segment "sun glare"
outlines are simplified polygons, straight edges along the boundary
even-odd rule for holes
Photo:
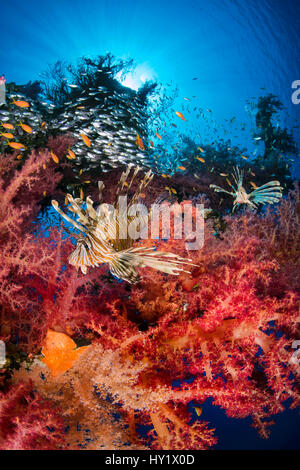
[[[134,90],[137,90],[147,81],[155,80],[155,74],[148,65],[144,64],[139,64],[132,72],[128,73],[125,79],[121,80],[122,85],[123,85],[130,88]]]

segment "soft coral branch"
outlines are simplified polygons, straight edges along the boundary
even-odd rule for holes
[[[28,383],[19,383],[5,393],[0,393],[0,449],[5,450],[51,450],[64,448],[64,435],[63,430],[64,424],[58,413],[50,403],[43,399],[40,395],[33,391],[32,384]]]

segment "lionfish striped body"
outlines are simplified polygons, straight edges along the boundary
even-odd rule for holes
[[[233,206],[233,211],[241,205],[245,204],[249,206],[253,209],[257,209],[258,205],[267,203],[272,204],[278,202],[282,195],[282,188],[279,181],[272,181],[261,186],[248,194],[243,186],[243,178],[244,174],[243,171],[236,167],[233,172],[232,176],[235,184],[232,184],[233,192],[228,191],[216,185],[212,184],[209,186],[217,192],[223,192],[230,195],[234,197]]]
[[[86,200],[86,209],[83,208],[84,202],[81,198],[74,199],[69,193],[66,197],[71,206],[70,210],[78,216],[76,221],[64,213],[59,207],[57,201],[52,201],[52,205],[59,214],[81,232],[80,235],[76,235],[77,243],[75,250],[69,255],[69,263],[86,274],[88,267],[97,267],[103,263],[108,263],[111,273],[119,278],[132,283],[138,282],[139,277],[135,267],[150,267],[166,273],[177,275],[182,271],[188,272],[183,269],[182,264],[192,264],[189,259],[185,259],[171,253],[155,251],[153,248],[133,247],[134,240],[128,236],[123,239],[120,235],[125,228],[127,234],[127,222],[134,222],[143,228],[148,222],[149,214],[145,215],[128,216],[129,208],[138,202],[139,196],[152,179],[153,175],[151,169],[145,176],[131,200],[125,213],[114,205],[113,207],[103,203],[98,206],[97,210],[94,209],[92,199],[88,196]],[[138,166],[134,171],[130,183],[126,182],[132,167],[128,167],[126,171],[122,173],[117,189],[116,200],[125,187],[128,192],[139,170]],[[99,192],[99,201],[102,199],[103,182],[98,182]]]

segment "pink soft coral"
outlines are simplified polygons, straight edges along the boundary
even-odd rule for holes
[[[1,328],[5,330],[2,334],[6,336],[14,331],[17,335],[23,331],[24,335],[29,334],[28,330],[34,330],[35,326],[32,322],[34,303],[27,290],[26,279],[34,275],[43,276],[47,275],[45,269],[53,256],[46,242],[36,243],[33,234],[33,222],[38,212],[45,193],[53,193],[60,179],[60,175],[54,172],[54,164],[48,151],[39,152],[33,152],[23,165],[16,160],[14,155],[0,155],[0,195],[1,199],[0,216],[0,281],[1,285],[0,304]]]

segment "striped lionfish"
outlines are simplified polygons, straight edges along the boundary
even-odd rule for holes
[[[239,169],[238,167],[235,167],[232,175],[235,185],[234,185],[229,182],[233,188],[233,192],[228,191],[216,185],[212,184],[209,186],[217,192],[223,192],[231,195],[235,198],[233,202],[233,211],[237,208],[242,204],[246,204],[253,209],[257,208],[259,204],[263,204],[267,203],[272,204],[278,202],[282,195],[282,188],[279,181],[271,181],[257,188],[248,194],[243,186],[243,181],[244,171]]]
[[[130,183],[126,182],[132,167],[130,165],[122,174],[118,184],[115,203],[112,207],[102,202],[95,211],[92,199],[88,196],[85,201],[86,209],[83,208],[84,204],[83,196],[75,199],[68,193],[65,197],[72,207],[68,208],[79,218],[75,221],[60,209],[57,201],[53,200],[52,205],[59,214],[82,233],[74,235],[77,240],[76,249],[69,255],[69,263],[86,274],[88,267],[97,267],[102,263],[108,263],[110,272],[117,277],[132,283],[138,282],[139,277],[135,267],[150,267],[169,274],[178,275],[181,271],[188,272],[183,269],[182,264],[192,264],[190,260],[171,253],[157,251],[153,248],[133,247],[134,240],[127,233],[127,222],[133,222],[142,227],[146,226],[150,214],[130,216],[127,215],[132,205],[137,203],[142,192],[154,177],[150,169],[140,183],[125,212],[117,208],[117,198],[125,187],[128,192],[140,168],[135,168]],[[102,199],[103,182],[99,181],[98,186],[100,203]],[[127,236],[121,239],[120,234],[124,228]]]

